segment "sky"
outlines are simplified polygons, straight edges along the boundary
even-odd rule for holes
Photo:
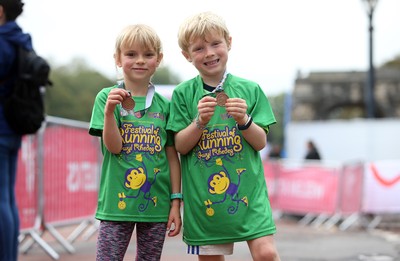
[[[213,11],[223,17],[230,31],[232,38],[232,48],[229,55],[227,70],[232,74],[258,82],[268,96],[292,91],[298,72],[305,76],[310,72],[321,71],[329,71],[368,70],[369,61],[368,24],[367,11],[364,0],[250,0],[248,2],[235,0],[203,0],[199,1],[185,0],[148,0],[144,1],[124,0],[25,0],[24,12],[17,21],[24,31],[31,34],[35,50],[56,66],[66,65],[76,58],[84,59],[90,67],[99,71],[111,79],[116,79],[117,74],[113,57],[115,38],[120,31],[129,24],[144,23],[154,27],[163,42],[164,59],[162,65],[166,65],[183,80],[189,79],[197,75],[197,71],[182,55],[177,42],[177,31],[182,21],[190,15],[204,11]],[[376,67],[400,55],[400,0],[379,0],[374,13],[374,63]]]

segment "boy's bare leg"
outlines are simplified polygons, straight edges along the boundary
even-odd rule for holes
[[[247,241],[252,257],[254,261],[280,261],[280,259],[275,245],[274,238],[271,234],[270,236],[266,236],[252,240]]]

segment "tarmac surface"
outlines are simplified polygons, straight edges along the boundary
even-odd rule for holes
[[[400,229],[377,229],[367,230],[363,228],[356,227],[352,227],[344,231],[339,230],[336,226],[329,229],[321,227],[305,226],[292,219],[282,218],[276,221],[278,231],[275,237],[276,244],[282,261],[400,261]],[[80,261],[95,260],[97,233],[93,226],[83,231],[71,244],[75,253],[69,253],[67,249],[60,244],[49,231],[44,231],[42,237],[47,243],[59,256],[58,260],[65,261]],[[167,237],[163,250],[162,261],[197,261],[197,256],[187,255],[185,252],[186,246],[181,239],[181,235],[171,238]],[[47,253],[36,243],[25,253],[20,252],[19,261],[47,261],[56,260]],[[246,242],[235,243],[234,253],[230,256],[226,256],[226,261],[252,261]],[[130,246],[124,260],[135,260],[135,235],[133,235]],[[70,226],[56,229],[66,240],[77,227],[77,226]],[[25,239],[22,243],[26,243]]]

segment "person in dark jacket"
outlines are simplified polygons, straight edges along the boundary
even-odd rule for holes
[[[22,137],[13,132],[6,121],[4,116],[2,103],[0,102],[0,261],[17,261],[18,255],[19,218],[15,195],[16,173],[18,154],[21,144]],[[10,93],[14,85],[17,72],[16,64],[17,46],[21,46],[27,50],[32,50],[32,43],[30,35],[22,32],[22,30],[15,21],[22,12],[24,4],[19,0],[0,0],[0,101]]]
[[[309,140],[307,143],[307,153],[305,157],[306,160],[320,160],[321,158],[317,148],[316,147],[313,141]]]

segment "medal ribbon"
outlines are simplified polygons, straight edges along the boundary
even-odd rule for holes
[[[223,77],[219,83],[216,87],[212,92],[213,93],[219,92],[224,90],[223,85],[226,79],[228,73],[226,72],[228,71],[225,71]]]
[[[225,71],[223,77],[219,83],[215,88],[214,90],[210,92],[206,90],[204,90],[208,92],[206,93],[201,97],[209,96],[219,92],[223,92],[224,88],[223,87],[225,81],[228,74],[227,71]]]

